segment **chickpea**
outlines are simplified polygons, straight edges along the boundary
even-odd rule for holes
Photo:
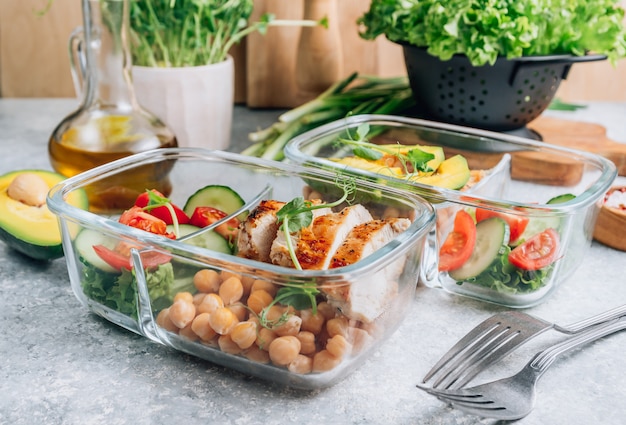
[[[283,337],[278,337],[271,342],[268,350],[271,361],[276,365],[285,366],[294,361],[298,355],[301,347],[300,342],[295,336],[281,336]]]
[[[256,342],[256,345],[260,348],[264,350],[268,350],[269,346],[273,340],[277,338],[277,336],[272,330],[262,327],[258,331]]]
[[[316,311],[314,315],[312,309],[307,309],[300,312],[300,316],[302,319],[301,329],[305,331],[309,331],[316,335],[320,334],[326,319],[320,311]]]
[[[335,335],[329,339],[326,343],[326,350],[334,356],[340,359],[350,353],[351,347],[349,343],[344,336],[340,335]]]
[[[268,322],[272,324],[278,324],[283,322],[287,319],[287,314],[286,309],[278,305],[274,305],[266,309],[265,313],[265,317]]]
[[[206,342],[213,340],[217,334],[210,325],[210,313],[199,313],[191,323],[191,327],[194,333],[202,340]]]
[[[269,363],[270,361],[268,352],[260,348],[256,345],[253,345],[247,349],[243,353],[243,355],[250,360],[258,363],[265,364]]]
[[[201,292],[197,292],[193,297],[193,304],[197,306],[196,307],[200,304],[206,295],[206,293]]]
[[[249,308],[256,314],[258,314],[274,300],[271,294],[264,290],[258,290],[256,291],[252,291],[249,296],[247,302]]]
[[[340,316],[331,319],[327,321],[326,326],[327,331],[329,336],[332,337],[336,335],[343,335],[343,336],[347,335],[349,325],[348,320],[345,316]]]
[[[298,355],[287,367],[290,372],[298,374],[306,374],[310,373],[312,369],[313,359],[302,354],[298,354]]]
[[[241,299],[243,295],[243,286],[241,282],[240,278],[233,276],[223,281],[219,288],[218,293],[224,302],[225,305],[229,305],[233,304]]]
[[[241,280],[243,288],[243,298],[248,297],[251,292],[251,288],[253,284],[256,279],[254,277],[248,276],[242,276]]]
[[[283,323],[273,329],[275,333],[279,336],[283,336],[290,335],[295,336],[300,332],[302,320],[300,317],[292,314],[292,315],[288,316],[287,320]]]
[[[312,372],[323,372],[331,370],[337,366],[341,361],[341,359],[334,356],[326,349],[320,351],[314,355],[313,360]]]
[[[185,301],[187,300],[179,299],[172,304],[169,309],[169,317],[174,325],[181,329],[188,325],[195,317],[196,313],[196,309],[192,302]]]
[[[242,349],[247,349],[253,345],[256,340],[257,336],[257,326],[255,322],[247,321],[245,322],[241,322],[235,325],[232,330],[230,334],[231,339]]]
[[[315,335],[308,331],[301,331],[295,336],[300,340],[301,346],[300,354],[313,354],[316,350],[316,346]]]
[[[317,305],[317,313],[322,315],[326,320],[330,320],[336,316],[336,309],[325,301],[321,302]]]
[[[277,292],[277,287],[272,282],[265,280],[258,279],[253,281],[253,283],[251,287],[251,292],[255,291],[256,290],[264,290],[268,293],[273,297],[275,297]]]
[[[234,313],[226,307],[222,307],[217,309],[212,313],[210,313],[209,322],[214,331],[221,335],[228,334],[236,324],[238,320]]]
[[[179,301],[177,300],[182,300],[186,302],[193,303],[193,295],[189,292],[179,292],[174,296],[173,301],[174,302]]]
[[[220,276],[215,270],[207,269],[202,269],[195,274],[193,280],[194,285],[198,291],[205,293],[217,293],[221,280]]]
[[[224,304],[221,298],[215,293],[206,294],[202,301],[197,307],[198,313],[213,313],[216,309],[224,307]]]
[[[199,339],[199,336],[193,331],[192,326],[193,322],[190,323],[183,328],[179,330],[179,335],[183,336],[192,341],[195,341]]]
[[[230,335],[220,335],[218,339],[218,345],[220,350],[226,353],[235,355],[241,353],[242,349],[231,339]]]
[[[222,282],[226,280],[231,277],[236,277],[241,280],[241,275],[231,271],[226,270],[222,270],[220,273],[220,277]]]
[[[351,328],[349,334],[351,340],[352,346],[352,352],[356,354],[361,351],[372,343],[374,339],[366,330],[359,328]]]
[[[166,330],[172,332],[177,332],[178,328],[171,320],[169,316],[169,307],[160,311],[157,316],[156,321],[157,325]]]
[[[249,312],[247,309],[244,305],[240,303],[236,303],[231,305],[225,306],[234,313],[238,320],[239,321],[244,321],[248,318],[248,314]]]

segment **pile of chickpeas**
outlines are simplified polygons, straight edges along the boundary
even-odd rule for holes
[[[272,364],[298,374],[318,373],[328,371],[336,367],[347,357],[355,355],[374,340],[375,325],[349,319],[325,301],[318,301],[315,314],[312,308],[299,310],[273,302],[279,287],[267,280],[244,277],[230,272],[202,269],[196,273],[193,280],[197,293],[181,292],[176,295],[171,306],[159,312],[156,320],[159,326],[194,341],[218,348],[224,352],[235,355],[241,355],[253,361],[265,364]]]

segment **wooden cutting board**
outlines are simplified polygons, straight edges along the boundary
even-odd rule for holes
[[[626,176],[626,143],[621,143],[608,138],[604,127],[598,124],[566,120],[545,116],[541,116],[528,125],[528,128],[538,133],[544,143],[590,152],[600,155],[610,160],[616,165],[619,175]],[[528,181],[535,181],[547,184],[570,186],[578,183],[584,171],[582,164],[558,157],[536,152],[523,152],[512,155],[512,178]]]
[[[590,152],[598,154],[614,162],[617,168],[619,175],[626,176],[626,141],[622,143],[609,139],[606,130],[602,125],[591,123],[559,119],[545,116],[541,116],[529,124],[529,128],[538,132],[542,137],[544,142],[557,145]]]

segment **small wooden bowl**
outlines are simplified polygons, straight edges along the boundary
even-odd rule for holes
[[[602,204],[596,223],[593,236],[595,240],[608,246],[622,251],[626,251],[626,209],[612,208]],[[612,187],[605,197],[605,202],[613,191],[626,191],[626,187]]]

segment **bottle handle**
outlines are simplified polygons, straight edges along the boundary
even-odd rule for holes
[[[70,64],[70,68],[76,96],[82,99],[84,90],[84,82],[86,78],[87,69],[86,60],[86,55],[84,49],[84,44],[85,40],[83,27],[76,27],[70,35],[68,49]]]

